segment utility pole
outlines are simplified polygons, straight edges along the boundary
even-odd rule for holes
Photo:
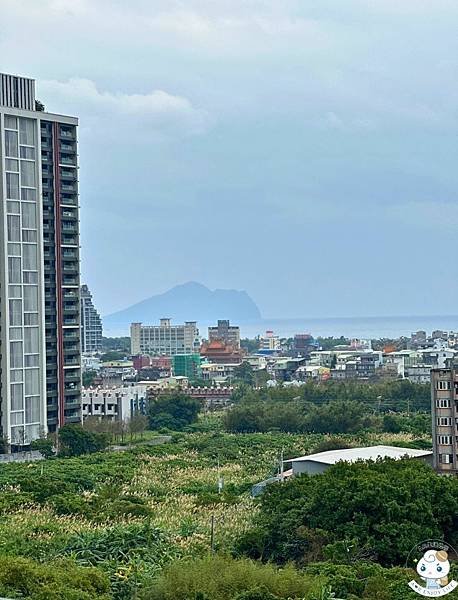
[[[214,552],[214,543],[215,523],[215,518],[213,513],[211,516],[211,529],[210,542],[210,546],[211,554],[215,553]]]

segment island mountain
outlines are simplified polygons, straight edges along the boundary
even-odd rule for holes
[[[126,335],[129,331],[131,322],[141,322],[145,324],[155,324],[159,319],[164,317],[171,318],[173,322],[196,321],[203,326],[214,322],[218,319],[229,319],[235,323],[251,322],[261,319],[259,308],[245,291],[222,289],[211,290],[199,283],[189,282],[175,287],[162,294],[153,296],[122,310],[104,317],[104,330],[106,335]]]

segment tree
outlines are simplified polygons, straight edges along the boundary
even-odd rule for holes
[[[330,402],[322,406],[315,406],[311,408],[306,420],[306,427],[308,431],[318,433],[352,433],[362,430],[366,424],[364,420],[366,413],[364,405],[358,402],[352,401],[337,401]]]
[[[94,379],[95,379],[97,375],[97,371],[93,370],[91,370],[83,372],[82,377],[82,383],[84,387],[89,387],[93,385]]]
[[[108,446],[108,439],[106,434],[93,432],[84,430],[80,425],[74,424],[67,424],[60,428],[58,433],[59,445],[59,454],[66,456],[78,456],[84,454],[96,452],[103,450]]]
[[[101,355],[100,360],[103,362],[109,362],[122,360],[126,357],[126,353],[122,351],[119,351],[111,350]]]
[[[252,367],[249,362],[245,361],[239,365],[235,367],[233,373],[235,378],[239,380],[248,385],[253,385],[254,381],[254,372]]]
[[[161,395],[150,402],[148,413],[149,421],[151,429],[160,429],[166,427],[170,429],[180,430],[194,422],[197,421],[201,405],[200,401],[189,396],[181,392],[172,392],[172,393]]]
[[[143,434],[149,423],[148,417],[142,414],[138,413],[131,417],[131,418],[127,423],[127,427],[130,434],[130,438],[132,439],[134,434],[138,433]]]
[[[31,443],[31,449],[40,452],[44,458],[49,458],[55,455],[54,443],[52,439],[44,437],[33,440]]]
[[[248,537],[241,540],[239,549],[251,556],[282,563],[293,560],[301,565],[310,548],[310,530],[321,533],[323,554],[335,561],[347,562],[349,548],[356,560],[362,556],[372,556],[384,565],[403,565],[411,548],[423,539],[444,539],[455,545],[458,540],[458,479],[440,477],[427,465],[415,459],[352,463],[339,462],[320,475],[295,477],[282,485],[271,485],[262,496],[259,516],[255,518],[255,528]]]

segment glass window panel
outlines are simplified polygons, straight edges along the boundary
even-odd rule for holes
[[[17,160],[13,159],[7,159],[9,158],[5,159],[5,167],[7,171],[19,172],[19,163]]]
[[[36,229],[37,225],[36,214],[36,204],[28,203],[22,203],[22,227],[29,229]]]
[[[22,287],[19,285],[9,285],[8,291],[10,298],[22,298]]]
[[[24,325],[28,326],[33,325],[38,325],[38,313],[25,313],[24,316]]]
[[[15,201],[7,201],[7,212],[9,213],[20,214],[20,203]]]
[[[11,427],[11,443],[18,445],[23,445],[25,442],[25,431],[23,426],[14,426],[16,427]]]
[[[7,215],[8,241],[17,242],[21,242],[20,227],[20,220],[19,216],[15,215]]]
[[[20,143],[22,144],[34,146],[35,142],[35,130],[34,121],[30,119],[24,118],[19,118],[19,127]]]
[[[30,355],[26,355],[24,358],[25,367],[38,367],[39,365],[39,354],[32,354]]]
[[[31,271],[37,270],[37,246],[34,244],[23,244],[23,269],[26,270],[33,270]]]
[[[38,327],[28,327],[24,329],[24,354],[33,354],[39,352],[39,332]]]
[[[19,199],[19,173],[6,173],[6,190],[7,198],[17,200]]]
[[[15,326],[22,326],[22,300],[9,300],[9,318],[10,326],[14,327]]]
[[[11,412],[10,419],[11,417],[11,425],[22,425],[24,422],[24,415],[23,411],[19,412]]]
[[[38,274],[39,273],[30,271],[31,272],[24,271],[23,274],[23,283],[30,284],[37,284],[38,282]]]
[[[20,149],[20,157],[26,159],[30,159],[34,160],[35,158],[35,148],[31,147],[27,147],[21,146]]]
[[[27,201],[36,201],[36,190],[34,189],[22,188],[21,191],[21,199]]]
[[[16,257],[8,257],[8,278],[9,283],[21,283],[21,259]]]
[[[28,369],[24,371],[25,375],[25,396],[30,396],[39,395],[39,388],[40,384],[39,379],[39,369]]]
[[[36,183],[35,180],[35,163],[28,161],[21,161],[21,185],[29,187],[35,187]]]
[[[35,286],[25,286],[23,290],[24,300],[24,312],[36,312],[38,309],[38,288]]]
[[[10,364],[11,368],[23,368],[23,346],[22,342],[10,342]]]
[[[37,395],[25,399],[25,419],[26,423],[35,423],[40,421],[40,398],[37,391]]]
[[[13,370],[10,370],[10,381],[13,382],[22,382],[23,380],[23,370],[21,369],[17,369]]]
[[[18,158],[18,136],[17,132],[13,131],[5,131],[5,152],[6,156]]]
[[[22,328],[20,327],[10,327],[10,340],[13,341],[21,341],[22,339]]]
[[[23,402],[23,383],[16,384],[11,384],[10,388],[11,390],[11,410],[22,410],[24,405]]]
[[[39,422],[38,423],[39,419],[37,419],[37,424],[31,425],[27,424],[25,428],[25,438],[27,443],[29,443],[34,440],[40,437],[41,430],[41,426]]]
[[[8,255],[11,256],[21,256],[21,244],[19,243],[8,243]]]
[[[23,230],[22,233],[22,238],[23,242],[36,242],[37,240],[37,231],[33,230]]]
[[[12,129],[16,129],[17,131],[17,119],[15,116],[9,115],[5,115],[5,119],[4,124],[5,122],[5,128]]]

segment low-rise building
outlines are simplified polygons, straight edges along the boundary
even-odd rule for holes
[[[128,421],[136,414],[146,414],[147,390],[147,385],[135,384],[135,385],[117,386],[106,388],[93,387],[83,388],[82,401],[82,411],[83,419],[90,417],[97,417],[101,419],[116,421]]]
[[[201,377],[201,355],[196,353],[195,354],[175,355],[173,358],[173,376],[179,376],[186,377],[192,382]]]
[[[317,453],[296,458],[291,460],[293,475],[307,474],[310,475],[320,474],[327,470],[330,466],[340,462],[374,461],[387,458],[398,460],[403,458],[407,458],[420,460],[432,466],[433,464],[433,451],[428,451],[390,446],[378,445],[376,446],[334,450]]]
[[[243,354],[241,350],[235,348],[229,344],[220,340],[215,340],[208,342],[204,342],[200,350],[200,355],[210,363],[223,364],[229,364],[240,365],[243,359]]]
[[[260,344],[259,353],[266,354],[271,354],[275,353],[280,352],[281,348],[281,342],[279,336],[276,336],[272,330],[267,330],[264,336],[260,336]]]

